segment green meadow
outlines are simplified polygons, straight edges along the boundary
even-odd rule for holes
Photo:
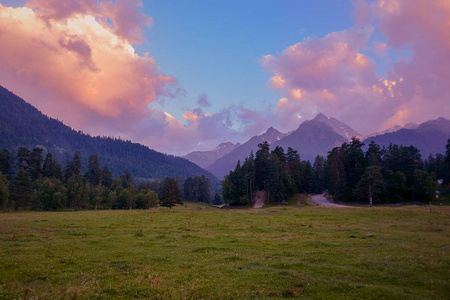
[[[256,299],[269,298],[342,299],[448,299],[450,295],[450,208],[446,206],[366,207],[331,208],[312,206],[283,206],[258,209],[218,209],[200,204],[189,203],[170,209],[59,212],[0,213],[0,299],[123,299],[135,298],[154,299]]]

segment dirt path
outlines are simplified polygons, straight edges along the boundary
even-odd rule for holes
[[[321,194],[317,194],[312,196],[311,197],[311,201],[317,205],[321,206],[334,207],[347,207],[349,206],[332,203],[328,200]]]
[[[265,193],[260,191],[255,193],[255,202],[253,208],[262,208],[264,205]]]

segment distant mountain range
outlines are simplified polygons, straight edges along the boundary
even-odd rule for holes
[[[403,126],[404,127],[397,125],[381,132],[375,132],[369,135],[365,136],[362,140],[365,140],[375,136],[382,135],[388,133],[392,133],[397,131],[401,129],[416,129],[419,125],[412,123],[408,123]]]
[[[90,154],[98,154],[101,166],[107,166],[116,175],[127,170],[135,177],[157,179],[168,177],[188,177],[206,175],[215,186],[219,182],[215,176],[221,178],[234,168],[238,160],[242,162],[252,151],[256,153],[259,144],[265,141],[269,142],[271,150],[280,145],[287,151],[288,146],[298,151],[302,159],[313,161],[317,155],[326,156],[329,151],[354,137],[362,137],[349,126],[334,118],[319,114],[312,120],[303,122],[296,130],[288,133],[282,133],[271,126],[265,133],[253,137],[243,144],[223,143],[211,151],[196,151],[185,156],[186,159],[161,153],[139,144],[108,137],[94,137],[72,129],[61,122],[44,115],[31,105],[4,88],[0,87],[0,148],[16,151],[21,145],[31,149],[38,146],[53,154],[64,165],[72,158],[75,151],[80,150],[85,168]],[[371,135],[363,140],[366,145],[372,140],[381,146],[387,146],[391,143],[406,146],[413,145],[421,151],[422,157],[426,157],[430,154],[444,153],[447,141],[450,137],[450,121],[443,117],[417,125],[408,123],[404,128],[394,127],[380,134]]]
[[[214,150],[208,151],[194,151],[183,157],[184,158],[194,163],[203,168],[207,167],[222,157],[241,145],[240,143],[234,144],[230,142],[225,142],[217,146]]]
[[[258,148],[258,144],[266,141],[271,144],[280,140],[287,135],[280,132],[272,127],[270,127],[266,132],[258,136],[255,136],[243,144],[237,147],[229,153],[225,155],[218,159],[210,165],[204,168],[213,174],[217,174],[217,177],[221,178],[225,175],[236,166],[238,160],[243,162],[245,158],[249,156],[251,151],[255,152]]]
[[[402,128],[396,131],[374,136],[367,138],[363,142],[367,145],[372,140],[379,145],[387,147],[391,143],[405,146],[409,146],[411,145],[419,149],[423,158],[427,158],[430,154],[445,153],[447,141],[450,139],[450,120],[441,117],[437,119],[425,122],[417,126],[409,127],[413,129]]]
[[[180,177],[184,178],[204,175],[208,177],[213,185],[218,185],[218,179],[214,176],[188,160],[175,156],[163,154],[139,144],[108,137],[94,137],[72,129],[59,121],[45,116],[33,106],[4,88],[0,86],[0,149],[4,148],[16,152],[19,147],[24,146],[31,150],[38,146],[44,148],[44,153],[50,152],[64,165],[71,160],[76,150],[80,151],[84,168],[86,168],[88,159],[91,154],[98,155],[100,164],[107,167],[116,175],[128,171],[135,177],[153,179],[163,179],[167,177]]]
[[[266,141],[271,145],[271,150],[280,145],[286,152],[288,147],[297,150],[303,160],[310,160],[312,163],[317,155],[326,156],[333,147],[339,146],[343,143],[351,140],[352,137],[363,139],[361,135],[349,126],[333,117],[329,118],[320,112],[313,120],[305,121],[294,131],[284,134],[271,127],[264,134],[252,137],[249,141],[238,146],[235,144],[230,152],[220,157],[209,165],[203,165],[204,168],[220,178],[228,174],[230,170],[234,169],[238,160],[242,162],[249,155],[251,151],[257,152],[259,143]],[[426,157],[430,154],[444,153],[447,140],[450,139],[450,121],[444,118],[440,118],[418,125],[409,123],[403,127],[397,126],[380,133],[375,133],[364,138],[363,142],[368,145],[372,139],[381,146],[389,146],[390,143],[407,146],[412,145],[416,147],[421,151],[422,157]],[[208,155],[209,151],[205,151],[198,153],[197,160],[205,161],[208,159],[201,157]],[[192,153],[184,157],[190,159]]]

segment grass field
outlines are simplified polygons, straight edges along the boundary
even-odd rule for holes
[[[288,297],[321,299],[450,299],[450,293],[450,208],[443,206],[390,208],[386,207],[328,208],[309,206],[271,207],[257,210],[241,209],[235,210],[217,209],[189,203],[183,207],[128,211],[32,212],[0,214],[0,299],[106,299],[129,298],[168,299],[214,299],[283,298]]]

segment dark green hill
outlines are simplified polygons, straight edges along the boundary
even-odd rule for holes
[[[213,185],[219,181],[212,174],[183,158],[160,153],[140,144],[109,137],[93,137],[80,131],[76,131],[57,120],[47,117],[30,104],[6,89],[0,86],[0,149],[4,148],[15,151],[22,146],[32,149],[37,146],[41,146],[54,155],[64,166],[78,149],[81,153],[84,167],[86,167],[88,158],[92,154],[97,154],[101,165],[106,166],[116,175],[128,170],[134,177],[160,179],[167,177],[180,177],[184,178],[204,175],[208,177]]]

